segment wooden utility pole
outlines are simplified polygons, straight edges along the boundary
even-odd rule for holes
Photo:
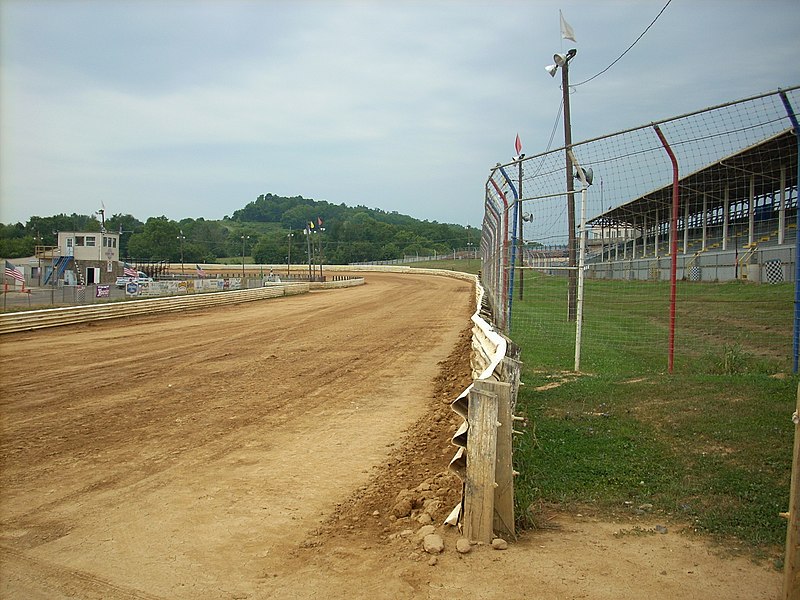
[[[577,314],[577,261],[575,223],[575,208],[572,166],[569,154],[565,151],[566,183],[568,230],[568,261],[570,269],[568,273],[568,321],[575,321]],[[561,67],[562,71],[562,87],[563,109],[565,149],[570,151],[572,144],[569,87],[569,62],[576,52],[572,49],[567,55]]]

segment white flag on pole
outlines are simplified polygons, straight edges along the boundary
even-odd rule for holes
[[[561,33],[562,39],[567,39],[577,43],[575,36],[574,31],[570,25],[566,21],[561,10],[559,10],[560,18],[560,23]]]

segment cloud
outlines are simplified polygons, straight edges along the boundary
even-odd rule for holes
[[[558,114],[561,80],[548,78],[543,68],[554,52],[564,50],[559,36],[558,9],[563,9],[578,38],[578,54],[571,70],[573,83],[603,70],[643,29],[662,6],[639,2],[572,2],[563,7],[554,2],[381,2],[377,1],[221,2],[15,2],[0,3],[0,67],[0,221],[25,220],[32,214],[93,211],[103,199],[110,211],[152,216],[220,218],[267,192],[374,206],[434,220],[480,222],[484,186],[489,167],[512,156],[514,137],[519,132],[528,155],[543,151],[556,125],[555,148],[563,141]],[[775,15],[798,13],[794,3],[710,2],[671,5],[658,23],[615,68],[571,94],[575,141],[743,96],[800,80],[792,57],[799,51],[788,20]],[[762,51],[776,59],[761,62]]]

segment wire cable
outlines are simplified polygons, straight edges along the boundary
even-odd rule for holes
[[[550,137],[545,153],[549,151],[553,141],[556,131],[558,124],[559,124],[564,104],[563,95],[561,101],[558,111]]]
[[[571,84],[570,87],[576,87],[589,82],[605,73],[627,54],[638,42],[656,22],[670,4],[672,0],[668,0],[661,10],[647,27],[625,51],[604,69],[590,78],[575,84]]]

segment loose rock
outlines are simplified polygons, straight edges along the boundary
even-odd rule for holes
[[[421,527],[417,530],[416,535],[417,539],[421,541],[428,535],[435,533],[436,529],[435,526],[429,524]]]
[[[508,542],[501,538],[496,538],[492,540],[492,548],[496,550],[506,550],[508,547]]]
[[[472,546],[469,540],[465,538],[459,538],[456,543],[456,550],[461,554],[466,554],[472,551]]]
[[[413,493],[408,489],[404,489],[400,491],[399,491],[395,499],[395,503],[399,502],[404,499],[408,498],[409,499],[413,498]]]
[[[406,517],[410,515],[412,511],[412,500],[408,497],[404,497],[395,504],[392,508],[392,515],[397,518],[401,518]]]
[[[444,551],[444,542],[440,535],[433,533],[425,536],[423,540],[423,547],[424,551],[430,554],[438,554]]]
[[[442,501],[438,499],[434,498],[430,498],[425,500],[423,507],[425,512],[429,513],[433,518],[441,511],[442,507]]]

